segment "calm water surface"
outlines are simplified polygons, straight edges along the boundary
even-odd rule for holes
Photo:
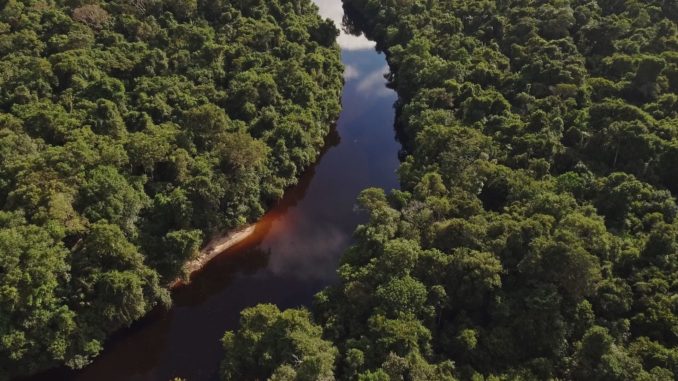
[[[365,38],[342,35],[339,40],[346,69],[346,83],[343,95],[343,111],[336,127],[327,139],[327,147],[316,165],[307,171],[297,187],[288,191],[284,199],[258,223],[254,235],[216,258],[201,272],[194,276],[190,285],[182,287],[173,293],[174,306],[168,311],[153,311],[149,316],[110,340],[104,352],[93,364],[78,372],[58,370],[41,375],[39,379],[88,381],[151,380],[167,381],[174,377],[184,377],[191,381],[217,380],[217,370],[223,353],[219,340],[225,331],[237,328],[239,310],[260,303],[273,303],[282,308],[309,305],[314,294],[335,280],[339,257],[350,244],[353,229],[366,218],[354,210],[356,196],[365,187],[397,188],[398,144],[393,130],[395,93],[386,88],[383,76],[387,69],[385,60]],[[324,16],[340,21],[342,16],[340,0],[316,0]]]

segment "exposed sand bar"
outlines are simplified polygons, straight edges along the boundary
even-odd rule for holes
[[[178,278],[170,284],[170,288],[174,288],[181,285],[186,284],[190,282],[190,276],[201,269],[209,262],[217,256],[241,242],[253,233],[255,230],[256,225],[254,224],[239,230],[229,232],[213,239],[201,250],[197,258],[190,261],[185,264],[184,267],[187,278],[183,279]]]

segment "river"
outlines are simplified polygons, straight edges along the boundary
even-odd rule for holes
[[[313,295],[336,280],[336,271],[341,255],[350,244],[354,228],[366,218],[355,210],[355,200],[361,190],[368,187],[397,188],[398,151],[401,147],[395,138],[394,125],[396,94],[386,87],[383,75],[387,70],[385,57],[374,50],[374,44],[363,37],[342,34],[339,38],[345,70],[346,82],[342,98],[343,110],[337,124],[327,139],[327,145],[318,162],[303,175],[298,186],[288,191],[279,205],[264,216],[251,236],[214,259],[200,272],[194,275],[190,285],[178,288],[173,293],[173,307],[168,310],[156,310],[130,328],[122,331],[107,342],[105,351],[91,365],[80,371],[59,369],[40,375],[35,379],[90,381],[149,380],[167,381],[181,376],[191,381],[218,380],[217,370],[223,354],[220,339],[225,331],[237,328],[240,309],[262,303],[273,303],[283,308],[311,305]],[[340,26],[342,15],[341,0],[316,0],[323,16],[333,18]]]

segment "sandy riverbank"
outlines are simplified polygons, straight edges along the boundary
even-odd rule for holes
[[[248,227],[219,236],[211,240],[200,252],[197,258],[187,262],[184,266],[185,272],[187,275],[186,279],[179,278],[172,282],[170,286],[170,290],[184,284],[190,283],[190,276],[195,272],[201,269],[210,261],[225,251],[241,242],[254,232],[256,225],[250,225]]]

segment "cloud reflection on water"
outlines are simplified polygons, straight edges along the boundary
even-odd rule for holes
[[[354,79],[359,78],[360,74],[360,72],[356,67],[352,65],[346,64],[345,67],[344,75],[344,79],[348,81]]]
[[[386,65],[365,75],[360,81],[357,86],[357,89],[360,93],[371,96],[384,97],[393,97],[393,91],[386,87],[386,80],[384,75],[388,73],[389,69],[387,65]]]
[[[333,0],[313,0],[315,4],[319,7],[321,16],[323,17],[332,19],[338,28],[342,29],[343,7],[341,1]],[[375,47],[375,43],[366,39],[364,35],[358,36],[349,35],[342,30],[341,33],[337,40],[341,48],[345,50],[359,50],[372,49]]]
[[[349,244],[351,235],[330,223],[318,224],[314,221],[298,221],[300,226],[295,226],[292,233],[286,236],[282,234],[277,239],[273,238],[269,244],[269,250],[275,250],[275,254],[270,257],[267,270],[274,275],[305,280],[323,280],[335,278],[337,263],[337,252],[342,252]],[[290,240],[284,238],[297,235],[301,229],[305,234],[296,239]],[[274,229],[281,227],[277,225]],[[262,274],[262,277],[268,276]]]

